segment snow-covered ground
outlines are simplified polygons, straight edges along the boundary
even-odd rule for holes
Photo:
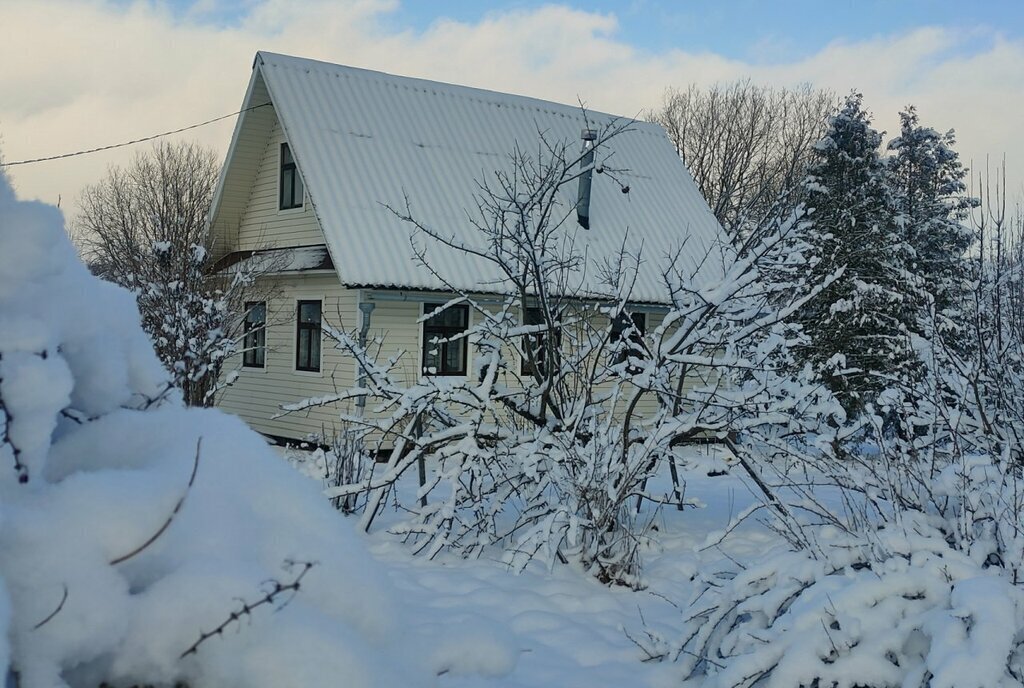
[[[366,538],[370,551],[399,593],[410,617],[427,626],[436,626],[450,653],[451,670],[443,674],[439,685],[455,688],[482,687],[588,686],[679,686],[679,668],[670,662],[650,662],[630,637],[643,638],[646,628],[671,638],[681,633],[681,609],[691,594],[691,579],[702,563],[748,560],[777,543],[777,538],[751,519],[719,545],[715,543],[732,518],[755,501],[750,489],[736,473],[708,477],[709,468],[720,468],[721,461],[709,462],[701,451],[683,472],[688,506],[683,512],[673,507],[659,508],[657,544],[645,551],[644,590],[605,586],[584,572],[561,564],[550,570],[537,564],[516,575],[500,558],[501,551],[469,560],[444,552],[433,559],[411,556],[409,548],[379,525]],[[322,454],[295,449],[281,451],[286,460],[315,482],[322,484],[323,467]],[[400,488],[411,494],[415,488],[415,471],[410,471]],[[662,485],[651,485],[655,494],[669,490],[667,478]]]

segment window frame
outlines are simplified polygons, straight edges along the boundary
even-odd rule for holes
[[[267,305],[266,301],[249,301],[244,303],[245,317],[243,325],[243,337],[242,368],[266,369],[266,339]],[[262,320],[257,321],[250,319],[256,308],[262,306]]]
[[[296,326],[295,349],[294,365],[297,372],[320,373],[322,369],[322,357],[323,353],[322,340],[323,299],[298,299],[296,303],[295,320]],[[307,362],[309,366],[303,366],[301,358],[302,350],[302,335],[303,331],[315,331],[317,344],[317,358],[314,365],[310,350]],[[318,318],[316,324],[302,321],[302,306],[308,304],[318,304]],[[310,335],[310,347],[311,349],[314,335]]]
[[[282,142],[279,147],[279,173],[278,178],[279,198],[278,211],[284,211],[300,209],[304,207],[304,183],[299,172],[288,142]],[[286,186],[285,177],[287,172],[291,172],[290,184]],[[291,204],[286,204],[286,188],[289,192]],[[288,160],[286,163],[286,155]]]
[[[470,313],[468,304],[456,304],[443,309],[443,312],[455,311],[463,313],[464,324],[461,328],[445,325],[430,325],[430,317],[425,317],[420,326],[421,344],[420,374],[427,377],[465,377],[468,373],[468,337],[458,335],[464,335],[470,328]],[[435,345],[439,347],[437,358],[442,365],[447,359],[447,351],[450,344],[457,342],[461,347],[460,369],[447,369],[442,366],[431,372],[427,365],[427,354],[435,338],[441,340]],[[425,302],[422,306],[422,316],[427,316],[434,311],[444,307],[444,303]]]

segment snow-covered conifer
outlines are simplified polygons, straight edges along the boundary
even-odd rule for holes
[[[920,306],[926,309],[933,303],[944,333],[954,334],[963,322],[969,265],[965,255],[974,235],[965,224],[967,215],[976,202],[967,196],[964,180],[966,173],[953,146],[956,140],[952,129],[944,134],[920,124],[916,108],[909,106],[900,113],[901,133],[887,145],[893,154],[887,161],[898,221],[904,229],[904,236],[912,251],[907,267],[908,271],[919,277],[929,298]]]
[[[907,372],[912,366],[914,357],[907,340],[918,286],[905,267],[909,251],[897,221],[886,168],[880,156],[881,134],[873,129],[859,93],[852,93],[832,120],[826,136],[815,146],[816,160],[805,183],[812,226],[805,236],[811,246],[815,272],[822,276],[842,269],[842,276],[805,307],[799,318],[811,341],[802,358],[812,364],[850,413],[857,414],[888,384],[886,378]]]

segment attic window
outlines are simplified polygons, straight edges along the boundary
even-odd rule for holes
[[[304,191],[303,184],[289,146],[287,143],[282,143],[280,149],[279,206],[280,210],[299,208],[303,206],[303,197]]]

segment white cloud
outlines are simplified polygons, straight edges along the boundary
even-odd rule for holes
[[[581,98],[591,108],[631,115],[658,104],[666,86],[750,77],[760,82],[791,86],[806,81],[844,93],[855,87],[863,91],[881,129],[895,130],[899,108],[914,102],[924,122],[940,129],[956,127],[963,158],[981,160],[986,153],[1007,154],[1015,186],[1024,178],[1024,145],[1017,131],[1024,100],[1024,41],[1011,41],[986,28],[964,33],[925,27],[906,33],[831,44],[811,57],[784,63],[749,63],[681,49],[654,53],[620,40],[616,17],[551,5],[537,9],[490,13],[474,24],[440,18],[423,32],[393,30],[402,7],[393,0],[306,1],[257,0],[240,23],[223,27],[201,23],[201,17],[216,15],[216,0],[180,17],[149,1],[117,6],[101,1],[50,0],[28,3],[0,0],[5,33],[0,49],[0,149],[9,161],[108,144],[175,128],[235,110],[240,103],[255,50],[262,49],[572,103]],[[20,193],[71,207],[83,185],[100,179],[109,164],[124,164],[135,149],[122,150],[9,169]],[[232,127],[230,120],[186,134],[225,152]]]

